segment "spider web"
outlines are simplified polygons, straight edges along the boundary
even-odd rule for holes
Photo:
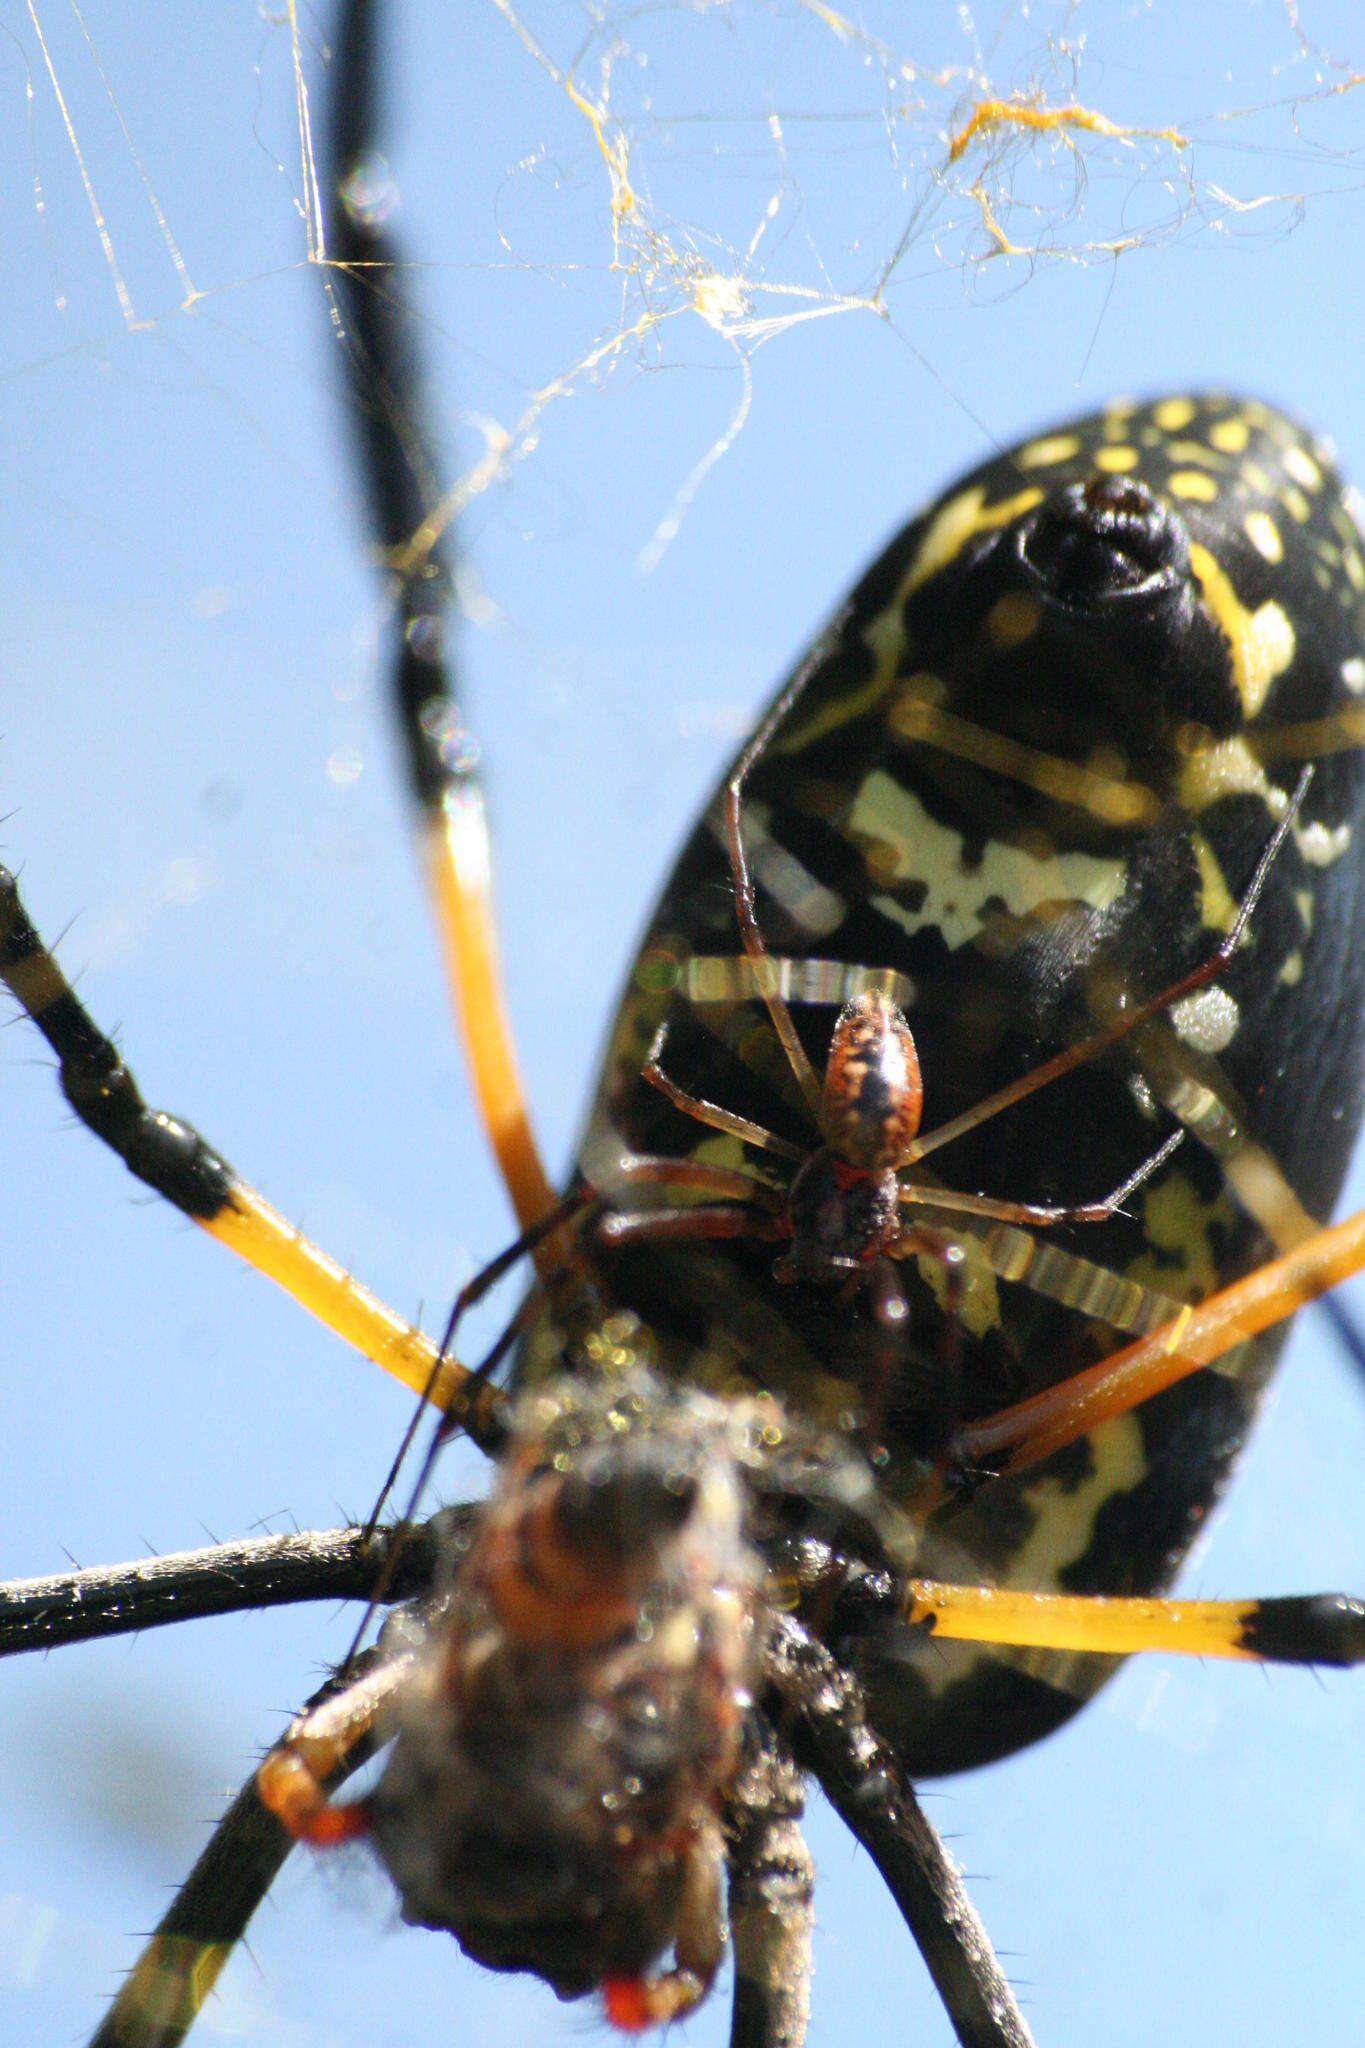
[[[1069,410],[1194,377],[1261,388],[1335,432],[1365,474],[1356,313],[1365,41],[1355,5],[1167,1],[831,9],[794,0],[498,7],[492,0],[393,8],[388,163],[372,165],[355,204],[397,208],[409,258],[392,285],[432,367],[444,463],[430,499],[457,521],[471,701],[497,804],[513,1004],[551,1157],[566,1158],[615,984],[659,871],[761,695],[885,534],[954,469]],[[380,613],[336,429],[326,234],[317,206],[326,19],[298,7],[15,4],[1,40],[4,705],[0,708],[0,857],[21,859],[50,929],[81,913],[65,952],[156,1099],[199,1118],[250,1175],[401,1306],[430,1313],[507,1232],[470,1120],[417,903],[371,673]],[[305,1525],[364,1507],[403,1416],[62,1131],[50,1076],[17,1032],[0,1039],[0,1269],[14,1457],[0,1539],[16,1570],[235,1533],[286,1506]],[[1343,1768],[1343,1721],[1243,1676],[1133,1671],[1067,1743],[951,1793],[1000,1944],[1044,1983],[1051,2043],[1115,2038],[1112,2014],[1133,2013],[1136,2039],[1183,2039],[1193,2004],[1248,2042],[1278,2040],[1284,1987],[1270,1960],[1224,1955],[1203,1894],[1278,1860],[1318,1897],[1314,1955],[1353,1894],[1362,1793]],[[218,1791],[345,1641],[347,1617],[188,1633],[5,1674],[16,1862],[0,1875],[0,2006],[23,2005],[27,2039],[76,2039],[200,1838]],[[207,2026],[237,2039],[442,2038],[451,2000],[471,2040],[577,2024],[528,1988],[460,1973],[444,1946],[409,1937],[385,1962],[383,1905],[339,1901],[302,1865],[263,1932],[260,1976],[235,1970]],[[1318,1398],[1315,1381],[1282,1410],[1306,1461],[1274,1493],[1271,1446],[1238,1485],[1248,1561],[1217,1552],[1195,1591],[1364,1582],[1351,1501],[1359,1421]],[[813,2041],[938,2026],[870,1889],[842,1902],[849,1859],[826,1841]],[[1115,1845],[1135,1844],[1156,1779],[1193,1811],[1201,1782],[1225,1780],[1216,1876],[1186,1892],[1170,1864],[1188,1846],[1168,1810],[1142,1849],[1109,1846],[1091,1892],[1151,1878],[1127,1948],[1103,1929],[1109,1977],[1087,1985],[1096,1913],[1048,1816],[1073,1806]],[[1206,2001],[1172,1953],[1172,1920],[1212,1956]],[[333,1995],[305,1958],[379,1952]],[[1346,1932],[1319,1994],[1354,2011]],[[724,2035],[723,1996],[690,2030]]]

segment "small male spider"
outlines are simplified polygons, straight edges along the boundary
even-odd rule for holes
[[[1277,854],[1297,817],[1314,772],[1306,769],[1265,847],[1227,934],[1196,967],[1139,1003],[1123,1000],[1110,1022],[922,1137],[923,1082],[915,1039],[901,1007],[885,991],[865,990],[848,999],[834,1024],[822,1083],[818,1080],[794,1023],[757,921],[754,894],[742,833],[742,798],[747,779],[798,702],[841,621],[808,657],[744,751],[725,788],[725,835],[739,929],[752,973],[820,1141],[805,1149],[751,1120],[682,1088],[662,1067],[668,1020],[659,1025],[641,1073],[684,1116],[789,1163],[796,1169],[783,1189],[749,1172],[692,1160],[629,1155],[617,1161],[612,1185],[677,1187],[716,1199],[684,1207],[608,1214],[597,1227],[607,1245],[746,1237],[783,1244],[772,1271],[778,1281],[865,1292],[883,1342],[874,1397],[884,1397],[894,1366],[894,1342],[910,1311],[895,1263],[923,1254],[942,1266],[948,1309],[960,1308],[964,1250],[952,1233],[906,1217],[918,1208],[1032,1228],[1105,1222],[1167,1161],[1186,1135],[1178,1128],[1110,1193],[1090,1203],[1052,1205],[995,1199],[908,1176],[929,1155],[1100,1055],[1147,1021],[1208,985],[1229,962],[1241,941]],[[951,1431],[952,1324],[943,1331],[941,1427]]]

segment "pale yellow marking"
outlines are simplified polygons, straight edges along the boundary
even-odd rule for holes
[[[1358,550],[1350,546],[1343,553],[1343,564],[1347,578],[1353,589],[1358,592],[1365,588],[1365,565]]]
[[[981,1242],[965,1230],[959,1240],[966,1262],[953,1282],[943,1259],[930,1253],[916,1254],[915,1263],[920,1277],[933,1294],[941,1310],[948,1314],[950,1285],[958,1289],[952,1312],[968,1334],[980,1338],[1001,1327],[1002,1320],[997,1279],[986,1260]]]
[[[844,922],[847,906],[841,896],[821,883],[769,832],[771,812],[766,805],[750,804],[745,815],[744,834],[752,868],[761,884],[811,941],[829,936]]]
[[[1035,633],[1042,619],[1042,604],[1036,597],[1024,592],[1009,592],[999,598],[988,613],[985,623],[987,633],[997,647],[1007,650],[1020,644]]]
[[[1282,816],[1286,800],[1282,791],[1271,785],[1262,762],[1251,750],[1244,738],[1236,737],[1196,749],[1182,763],[1179,780],[1179,801],[1186,810],[1198,813],[1228,795],[1252,793],[1262,797],[1274,818]]]
[[[1305,495],[1295,485],[1288,485],[1280,492],[1280,501],[1298,524],[1307,523],[1311,515],[1311,507]]]
[[[951,951],[971,941],[984,929],[988,907],[998,905],[1013,916],[1025,917],[1046,905],[1081,902],[1099,910],[1121,896],[1128,876],[1125,862],[1075,853],[1039,857],[1004,841],[989,841],[980,862],[964,872],[962,835],[934,821],[918,798],[880,768],[866,776],[850,812],[847,829],[850,838],[875,840],[890,853],[883,870],[890,878],[924,884],[924,901],[913,911],[887,894],[871,898],[877,912],[911,934],[929,926],[939,931]]]
[[[1282,459],[1285,471],[1293,480],[1311,492],[1319,491],[1323,484],[1322,471],[1310,455],[1299,444],[1291,444],[1284,451]]]
[[[1199,542],[1190,543],[1190,562],[1207,608],[1229,642],[1234,680],[1247,718],[1254,718],[1262,707],[1272,684],[1292,663],[1296,649],[1293,625],[1279,603],[1269,599],[1252,614],[1241,602],[1224,570],[1210,551]],[[1172,490],[1176,488],[1176,478],[1171,479]]]
[[[1294,891],[1294,901],[1306,936],[1311,934],[1314,928],[1315,900],[1313,892],[1307,889]]]
[[[1288,987],[1295,987],[1301,982],[1304,970],[1304,960],[1300,950],[1296,949],[1287,955],[1279,971],[1279,982]]]
[[[1016,458],[1018,465],[1025,469],[1050,466],[1067,461],[1079,452],[1082,444],[1077,434],[1056,434],[1033,441],[1020,450]]]
[[[1209,442],[1221,452],[1229,454],[1240,454],[1246,449],[1250,438],[1250,428],[1243,418],[1230,417],[1213,423],[1209,431]]]
[[[1335,864],[1348,850],[1352,842],[1352,831],[1348,823],[1331,828],[1318,820],[1294,827],[1295,842],[1301,856],[1307,864],[1322,868]]]
[[[1142,1230],[1150,1252],[1141,1254],[1129,1270],[1135,1279],[1147,1279],[1171,1292],[1198,1298],[1213,1292],[1220,1277],[1213,1249],[1214,1224],[1229,1225],[1234,1213],[1222,1192],[1211,1202],[1205,1200],[1184,1172],[1176,1169],[1164,1174],[1159,1181],[1142,1192]]]
[[[1200,906],[1202,923],[1210,930],[1228,933],[1235,921],[1239,905],[1230,891],[1217,858],[1202,833],[1193,833],[1192,842],[1200,877]]]
[[[1037,486],[1027,487],[1012,497],[988,506],[985,487],[979,484],[949,499],[933,517],[916,556],[898,590],[894,602],[897,606],[953,559],[973,536],[1002,527],[1040,503],[1045,493]]]
[[[1185,469],[1173,472],[1167,480],[1167,487],[1171,493],[1183,499],[1209,503],[1218,497],[1218,485],[1216,479],[1201,471]]]
[[[1284,552],[1283,543],[1278,527],[1271,515],[1262,510],[1255,510],[1246,514],[1243,523],[1249,540],[1264,559],[1273,564],[1277,564],[1282,561]]]
[[[1264,497],[1269,497],[1272,493],[1272,481],[1268,473],[1260,463],[1249,460],[1241,465],[1241,475],[1244,482],[1249,489]]]
[[[1359,491],[1353,486],[1348,486],[1345,495],[1345,502],[1334,503],[1330,508],[1329,521],[1335,531],[1348,543],[1358,542],[1362,536],[1361,514],[1362,510],[1362,500]]]
[[[1138,1417],[1129,1413],[1102,1424],[1089,1438],[1095,1470],[1074,1489],[1050,1475],[1023,1489],[1024,1498],[1039,1520],[1021,1549],[1011,1556],[1003,1576],[1008,1584],[1044,1588],[1058,1583],[1063,1572],[1090,1549],[1097,1515],[1115,1495],[1132,1491],[1147,1475],[1148,1469]]]
[[[1176,432],[1188,425],[1195,416],[1196,408],[1193,402],[1184,398],[1172,398],[1160,402],[1153,409],[1153,417],[1158,426],[1167,432]]]
[[[1341,678],[1346,689],[1355,695],[1361,695],[1365,690],[1365,659],[1359,656],[1353,656],[1344,661],[1341,666]]]
[[[1104,446],[1096,450],[1094,460],[1097,469],[1110,473],[1125,473],[1136,467],[1140,459],[1137,449],[1126,443]]]

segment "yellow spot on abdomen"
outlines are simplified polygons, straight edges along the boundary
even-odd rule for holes
[[[1139,460],[1138,451],[1129,444],[1120,443],[1101,447],[1097,450],[1094,457],[1095,467],[1102,471],[1112,473],[1125,473],[1135,468]]]
[[[1019,452],[1017,460],[1020,467],[1026,469],[1049,466],[1067,461],[1079,452],[1081,445],[1080,436],[1073,434],[1058,434],[1041,438],[1028,444]]]
[[[1166,486],[1172,494],[1183,499],[1207,503],[1213,502],[1218,497],[1218,485],[1216,479],[1202,471],[1186,469],[1172,472]]]
[[[1010,592],[1002,596],[992,607],[986,618],[986,631],[993,643],[1001,649],[1010,649],[1028,639],[1036,631],[1042,616],[1042,608],[1038,599],[1024,592]]]
[[[1308,491],[1317,491],[1322,488],[1323,478],[1320,468],[1306,450],[1296,445],[1292,445],[1284,451],[1283,465],[1287,474]]]
[[[1246,422],[1239,418],[1229,418],[1214,423],[1209,429],[1209,440],[1212,446],[1225,453],[1238,454],[1244,451],[1249,442],[1250,430]]]

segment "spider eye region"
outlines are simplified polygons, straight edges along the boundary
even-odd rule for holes
[[[899,1008],[884,995],[867,992],[852,1000],[841,1013],[832,1036],[823,1089],[824,1133],[830,1149],[846,1164],[872,1174],[905,1165],[920,1122],[923,1094],[919,1063],[913,1036]]]

